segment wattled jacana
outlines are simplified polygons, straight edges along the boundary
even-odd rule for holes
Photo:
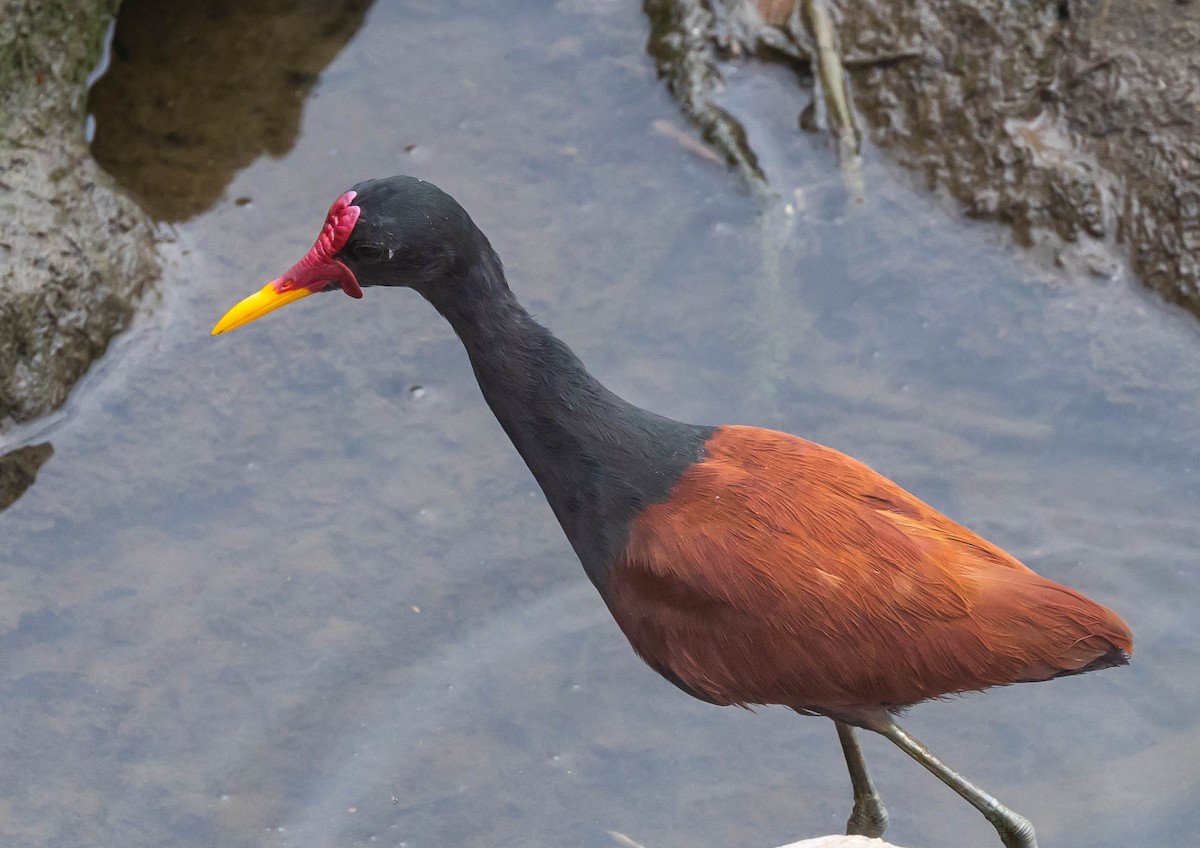
[[[888,818],[866,768],[853,728],[866,728],[887,737],[972,804],[996,827],[1004,845],[1037,848],[1032,825],[947,767],[894,722],[895,711],[930,698],[1018,682],[1039,681],[1127,663],[1133,645],[1130,630],[1118,615],[1073,590],[1039,576],[1002,550],[947,518],[865,465],[839,452],[788,434],[744,426],[694,426],[655,415],[617,397],[590,375],[571,351],[524,310],[508,288],[498,255],[459,204],[435,186],[407,176],[362,182],[333,203],[316,244],[295,267],[229,311],[212,331],[218,335],[312,292],[340,289],[357,298],[369,286],[410,287],[422,295],[449,321],[466,348],[484,397],[538,481],[589,577],[640,658],[691,696],[719,705],[777,704],[835,721],[856,799],[846,832],[881,836]]]

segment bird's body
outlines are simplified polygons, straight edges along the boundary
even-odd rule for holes
[[[604,388],[565,345],[529,316],[508,288],[498,257],[461,207],[439,189],[408,177],[360,183],[331,208],[321,240],[296,267],[230,312],[213,333],[226,331],[304,294],[334,286],[359,295],[358,286],[399,285],[415,288],[448,320],[464,343],[485,399],[533,473],[589,576],[636,652],[656,671],[688,693],[718,705],[778,704],[837,721],[857,798],[849,829],[879,835],[887,822],[849,726],[866,727],[886,735],[964,796],[996,825],[1006,846],[1035,846],[1031,825],[945,767],[893,723],[891,712],[930,698],[1018,682],[1037,681],[1125,663],[1133,647],[1129,629],[1116,613],[1039,574],[844,453],[783,433],[746,426],[706,427],[677,422],[636,407]]]
[[[704,699],[720,704],[780,704],[861,724],[886,711],[944,695],[1017,682],[1040,680],[1126,660],[1119,650],[1131,648],[1124,624],[1112,612],[1072,590],[1041,577],[998,548],[944,516],[865,465],[837,451],[787,434],[751,427],[721,427],[707,440],[705,458],[685,471],[666,501],[648,506],[632,524],[629,545],[613,570],[606,598],[619,625],[642,657]]]

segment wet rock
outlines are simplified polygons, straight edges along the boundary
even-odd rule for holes
[[[0,0],[0,425],[29,420],[62,404],[73,384],[105,349],[113,336],[127,325],[144,290],[159,273],[152,230],[144,214],[112,185],[90,157],[84,135],[87,76],[101,55],[105,29],[119,2],[115,0]]]
[[[875,838],[852,835],[847,836],[839,835],[830,835],[830,836],[808,839],[786,845],[781,848],[900,848],[891,843]]]
[[[37,444],[27,445],[0,456],[0,511],[14,504],[35,480],[39,469],[54,454],[51,443],[44,442]]]
[[[969,215],[1007,223],[1020,245],[1045,247],[1052,258],[1077,249],[1094,254],[1097,244],[1123,251],[1142,280],[1169,299],[1200,312],[1200,7],[1162,0],[1132,4],[1093,0],[1028,3],[1012,0],[828,0],[858,113],[874,142],[916,172],[930,187],[945,190],[962,204]],[[695,88],[679,85],[679,80],[699,80],[710,87],[721,72],[712,45],[730,62],[752,52],[805,63],[812,50],[795,26],[794,3],[777,0],[646,0],[654,29],[650,45],[674,90],[688,92],[684,105],[703,128],[722,117]],[[729,155],[732,161],[753,161],[753,150],[739,138],[744,147]],[[679,51],[699,42],[696,26],[705,28],[705,45],[680,56]],[[685,37],[671,25],[686,21],[691,27]],[[676,54],[665,60],[664,44],[676,45]]]

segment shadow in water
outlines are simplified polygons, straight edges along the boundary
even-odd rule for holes
[[[53,454],[53,447],[48,441],[38,444],[25,446],[12,451],[0,457],[0,512],[16,502],[35,481],[40,468]]]
[[[197,3],[180,0],[127,0],[122,6],[113,37],[111,67],[90,92],[90,111],[97,125],[91,149],[99,162],[159,220],[182,221],[208,209],[220,196],[233,175],[265,152],[277,158],[290,151],[298,135],[303,107],[320,73],[359,29],[372,0],[267,0],[255,3],[209,0]]]

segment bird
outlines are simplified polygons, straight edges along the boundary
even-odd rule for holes
[[[838,450],[786,433],[744,425],[706,426],[683,423],[637,407],[606,388],[567,346],[522,308],[507,281],[499,255],[462,206],[437,186],[413,176],[397,176],[360,182],[333,202],[315,244],[291,269],[230,309],[211,331],[217,336],[313,293],[340,290],[357,299],[370,287],[412,288],[448,321],[464,346],[485,401],[528,466],[589,578],[638,657],[681,691],[717,706],[777,705],[834,721],[854,794],[846,833],[881,837],[890,819],[866,767],[857,732],[866,729],[889,739],[983,814],[1007,848],[1037,848],[1033,824],[945,764],[897,724],[897,716],[920,702],[1014,683],[1042,681],[1127,664],[1133,651],[1131,629],[1119,615],[1079,592],[1039,575],[1000,548],[945,516],[878,472]]]

